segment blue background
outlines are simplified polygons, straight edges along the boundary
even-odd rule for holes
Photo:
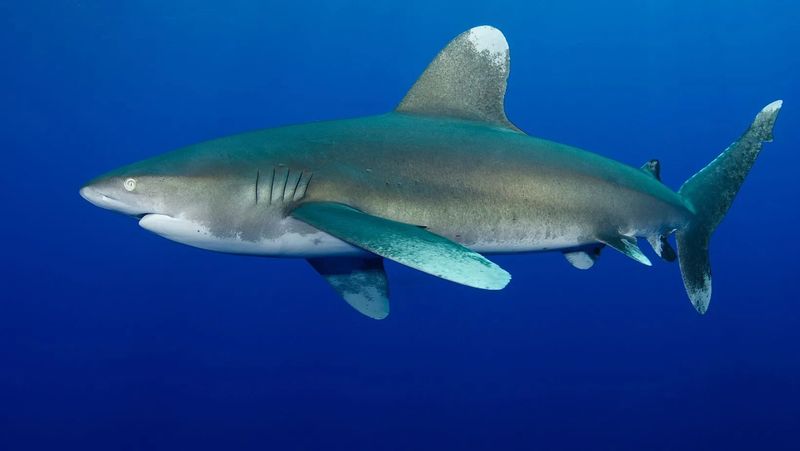
[[[799,58],[796,24],[800,9],[791,1],[531,1],[275,2],[197,1],[0,1],[0,80],[2,291],[0,306],[0,449],[513,449],[797,449],[800,414],[800,305],[796,291],[798,266]],[[677,265],[659,261],[650,269],[609,251],[590,272],[575,271],[558,253],[495,257],[515,278],[504,292],[474,291],[389,263],[393,314],[382,323],[355,314],[302,260],[259,259],[215,254],[175,244],[141,230],[131,219],[92,207],[77,195],[81,183],[106,170],[187,144],[255,128],[381,113],[393,108],[436,52],[456,34],[481,23],[502,28],[511,46],[513,66],[507,101],[508,116],[529,133],[582,147],[636,166],[653,157],[661,158],[665,183],[675,188],[737,138],[760,108],[778,97],[786,101],[774,135],[712,242],[715,293],[708,315],[698,316],[685,297]]]

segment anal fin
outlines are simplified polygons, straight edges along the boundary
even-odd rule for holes
[[[386,318],[389,313],[388,283],[383,264],[383,259],[379,258],[339,257],[328,257],[324,258],[313,258],[308,260],[314,269],[343,297],[346,302],[359,312],[371,318],[380,320]]]
[[[677,256],[675,251],[669,243],[666,235],[652,235],[647,238],[648,241],[657,255],[666,261],[671,262],[675,260]]]

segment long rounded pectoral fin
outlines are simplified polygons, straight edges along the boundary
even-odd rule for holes
[[[394,221],[370,215],[342,204],[326,202],[305,203],[292,211],[291,216],[351,244],[383,257],[432,275],[461,284],[481,289],[498,290],[504,288],[510,281],[510,274],[481,255],[463,246],[417,226]]]

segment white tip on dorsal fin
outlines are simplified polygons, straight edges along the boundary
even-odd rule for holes
[[[479,26],[462,33],[454,39],[437,55],[395,110],[399,112],[432,116],[450,117],[483,122],[519,131],[507,118],[504,109],[504,99],[510,67],[509,49],[506,39],[498,29],[488,26]]]

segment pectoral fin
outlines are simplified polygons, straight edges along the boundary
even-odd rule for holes
[[[421,271],[458,283],[477,288],[495,290],[503,289],[510,280],[510,275],[504,270],[481,255],[461,245],[414,225],[406,224],[370,215],[342,204],[323,202],[315,202],[301,205],[291,213],[292,216],[355,246]]]
[[[382,258],[336,257],[314,258],[308,260],[312,266],[355,310],[371,318],[380,320],[386,318],[389,313],[388,285]]]
[[[600,241],[622,253],[638,262],[648,266],[652,266],[652,264],[637,245],[635,237],[631,237],[622,235],[612,236],[614,237],[601,238]]]

